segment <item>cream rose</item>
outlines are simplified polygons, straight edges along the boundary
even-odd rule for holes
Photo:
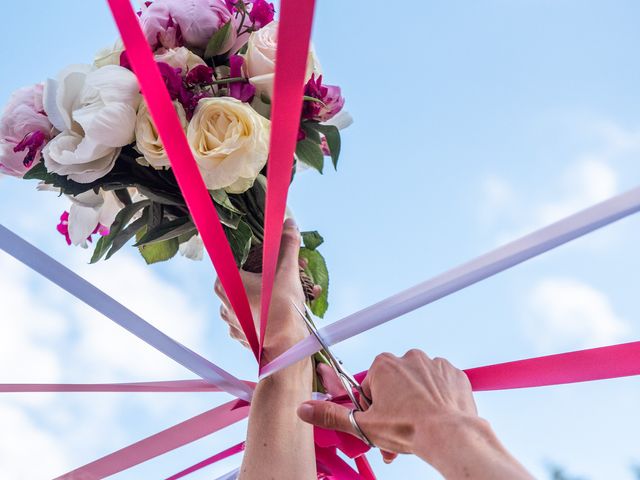
[[[250,188],[267,161],[269,145],[270,122],[260,115],[247,104],[231,97],[213,97],[200,100],[187,130],[187,138],[195,156],[208,189],[224,189],[230,193],[241,193]]]
[[[146,161],[155,168],[159,169],[171,166],[163,145],[149,112],[146,102],[143,101],[138,110],[135,129],[136,145],[137,150],[141,153]],[[186,131],[188,124],[185,111],[181,104],[177,100],[174,104],[182,127]]]
[[[246,72],[250,82],[255,86],[258,95],[265,93],[270,99],[273,92],[273,86],[275,71],[275,63],[277,43],[277,35],[278,21],[273,21],[261,29],[251,33],[247,43],[247,50],[245,56],[245,64]],[[321,72],[321,68],[312,47],[308,55],[307,68],[305,82],[310,78],[314,72],[318,76]]]

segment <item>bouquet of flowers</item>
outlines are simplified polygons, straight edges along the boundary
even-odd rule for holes
[[[55,78],[13,93],[0,124],[0,173],[40,181],[38,188],[66,195],[71,201],[70,209],[62,214],[57,228],[69,245],[88,246],[97,235],[91,262],[107,259],[132,240],[147,263],[165,261],[180,253],[195,260],[203,257],[203,247],[129,63],[120,40],[112,47],[98,53],[92,65],[69,65]],[[274,20],[274,5],[264,0],[158,0],[146,2],[138,17],[148,40],[234,254],[238,267],[255,272],[261,269],[266,179],[264,173],[269,160],[270,108],[274,77],[278,22]],[[340,151],[340,129],[351,123],[339,87],[324,84],[318,61],[312,49],[308,56],[305,92],[292,180],[303,165],[321,171],[328,157],[336,168]],[[303,232],[304,276],[309,286],[321,285],[323,294],[309,302],[315,315],[323,316],[327,308],[328,274],[324,260],[317,249],[324,239],[316,232]]]

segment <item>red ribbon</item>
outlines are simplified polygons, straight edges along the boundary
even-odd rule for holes
[[[296,146],[301,114],[305,78],[314,8],[314,0],[281,0],[275,68],[274,93],[272,101],[270,151],[267,167],[267,188],[265,214],[260,325],[260,359],[262,351],[279,252],[288,191],[292,174],[294,154]]]
[[[152,51],[141,29],[138,19],[129,0],[107,0],[127,51],[128,58],[137,77],[151,115],[166,152],[179,185],[192,217],[249,344],[257,359],[260,348],[247,296],[230,247],[209,193],[205,185],[161,75],[154,59]]]
[[[166,480],[177,480],[206,467],[214,464],[243,451],[245,447],[245,443],[241,442],[203,461],[167,478]]]

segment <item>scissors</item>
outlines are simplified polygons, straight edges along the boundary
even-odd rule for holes
[[[320,335],[313,322],[311,314],[307,306],[304,306],[305,310],[304,312],[294,303],[292,302],[295,309],[303,319],[311,333],[313,334],[323,349],[324,354],[341,382],[354,406],[359,411],[364,411],[370,407],[371,401],[364,392],[361,384],[357,381],[353,375],[346,370],[342,362],[332,353],[327,344]],[[358,394],[357,396],[354,392],[354,389]]]

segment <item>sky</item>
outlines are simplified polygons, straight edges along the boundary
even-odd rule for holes
[[[640,64],[637,60],[639,3],[629,0],[493,0],[446,2],[345,2],[318,0],[313,39],[328,82],[340,85],[355,123],[343,133],[343,149],[338,172],[301,174],[291,191],[289,202],[303,230],[318,229],[327,241],[322,247],[331,272],[329,323],[470,259],[509,240],[639,184],[640,126]],[[365,370],[380,351],[402,354],[412,347],[446,358],[462,368],[639,339],[640,327],[637,287],[640,283],[639,218],[630,218],[334,347],[351,371]],[[54,228],[69,201],[46,192],[36,192],[34,183],[4,177],[0,181],[0,222],[83,276],[163,330],[239,377],[255,379],[253,356],[231,340],[218,317],[211,264],[179,258],[148,268],[132,247],[97,265],[88,265],[89,251],[68,247]],[[0,252],[0,382],[117,382],[194,378],[190,373],[15,261]],[[476,394],[478,408],[510,450],[539,478],[548,477],[548,464],[561,464],[573,475],[591,479],[630,479],[633,462],[639,463],[640,379],[630,378],[572,385]],[[229,400],[227,394],[5,394],[0,397],[0,478],[15,480],[52,478]],[[4,2],[0,52],[5,61],[0,80],[0,103],[5,103],[14,89],[52,77],[69,63],[91,63],[94,54],[117,38],[112,21],[103,1],[63,0],[56,2]],[[242,423],[112,477],[117,480],[164,478],[242,440],[246,425]],[[370,456],[379,479],[413,478],[438,479],[438,474],[417,459],[405,456],[387,467],[374,454]],[[193,480],[215,478],[240,464],[239,456],[192,475]]]

